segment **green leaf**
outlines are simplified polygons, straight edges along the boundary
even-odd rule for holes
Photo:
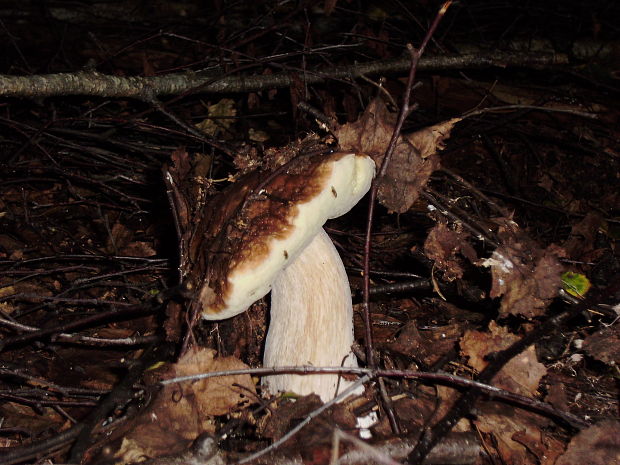
[[[576,297],[583,297],[587,293],[591,286],[590,282],[586,276],[582,274],[573,272],[564,272],[561,277],[564,290],[569,294]]]

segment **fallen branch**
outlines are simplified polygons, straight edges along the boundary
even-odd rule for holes
[[[344,374],[353,374],[371,379],[383,377],[410,379],[416,379],[427,382],[470,389],[477,389],[490,399],[507,401],[530,410],[543,414],[561,421],[570,426],[579,429],[589,426],[589,423],[570,413],[559,411],[549,404],[538,400],[501,389],[485,383],[442,372],[438,373],[404,370],[397,370],[375,369],[356,367],[326,367],[304,366],[290,366],[282,367],[250,368],[246,369],[211,372],[184,376],[166,379],[159,382],[163,386],[176,383],[191,382],[215,377],[230,376],[245,374],[263,376],[287,373],[293,373],[298,375],[339,373]]]
[[[219,72],[199,73],[188,72],[149,77],[125,77],[108,75],[93,71],[79,71],[81,72],[26,76],[0,75],[0,96],[9,97],[42,97],[76,95],[122,98],[132,98],[148,101],[154,96],[177,95],[190,92],[197,93],[244,93],[268,89],[289,87],[293,82],[292,74],[284,73],[269,75],[241,76],[229,76]],[[428,71],[439,70],[521,67],[536,68],[568,63],[568,58],[565,54],[543,53],[505,52],[499,51],[488,55],[480,53],[451,56],[426,57],[419,61],[418,70]],[[412,63],[409,55],[402,58],[376,61],[349,66],[335,67],[326,72],[304,70],[304,79],[306,84],[318,83],[333,79],[355,79],[370,75],[407,71]]]

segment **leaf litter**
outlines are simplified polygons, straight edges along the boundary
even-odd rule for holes
[[[439,369],[471,379],[493,359],[493,354],[522,337],[559,309],[562,271],[568,270],[591,278],[594,290],[605,288],[617,271],[617,190],[614,185],[617,134],[587,123],[577,125],[567,114],[548,119],[532,114],[526,122],[495,118],[472,121],[443,115],[438,123],[420,115],[418,129],[401,135],[386,176],[379,181],[379,203],[395,216],[381,212],[375,245],[385,246],[379,257],[373,255],[373,267],[386,271],[400,270],[433,277],[440,292],[412,293],[396,301],[389,293],[379,296],[371,309],[376,343],[384,365],[401,369]],[[154,160],[167,160],[178,190],[171,189],[182,233],[189,231],[206,198],[239,174],[263,165],[274,168],[298,153],[295,143],[259,150],[252,146],[235,146],[234,170],[186,138],[167,139],[151,132],[135,132],[121,142],[144,141],[138,154],[123,154],[123,176],[118,176],[118,159],[111,163],[97,151],[95,159],[79,138],[59,150],[54,139],[37,129],[37,149],[23,152],[7,174],[15,182],[2,187],[0,240],[3,338],[96,313],[101,300],[138,302],[153,291],[159,292],[176,265],[136,267],[160,256],[177,254],[173,239],[159,235],[171,222],[160,202],[156,209],[135,186],[159,177],[158,169],[144,169]],[[493,462],[526,464],[611,463],[618,460],[618,422],[607,418],[617,412],[617,388],[612,381],[618,365],[617,301],[589,307],[589,317],[558,329],[560,336],[547,357],[540,357],[540,344],[532,346],[508,363],[493,380],[494,385],[530,398],[545,398],[558,408],[570,410],[596,423],[577,433],[560,431],[548,418],[509,405],[481,399],[468,417],[457,424],[458,431],[476,430]],[[313,397],[282,399],[259,412],[248,412],[260,402],[253,379],[246,375],[173,386],[152,394],[150,405],[114,435],[118,458],[130,461],[182,451],[204,432],[214,432],[237,420],[247,428],[240,450],[249,451],[283,435],[318,405]],[[24,397],[3,404],[3,445],[12,446],[38,440],[69,429],[75,416],[80,422],[94,401],[117,382],[124,367],[117,360],[139,354],[138,349],[110,351],[99,358],[60,345],[58,340],[50,338],[3,353],[3,383]],[[192,350],[179,363],[148,371],[145,379],[239,368],[257,364],[264,330],[264,307],[257,306],[254,314],[204,330],[195,330],[200,343],[230,356],[217,356],[213,349]],[[334,129],[341,149],[367,152],[380,164],[392,134],[396,114],[379,98],[372,99],[360,117],[357,95],[321,90],[327,114],[342,106],[350,120]],[[459,114],[480,103],[480,94],[512,103],[533,105],[552,94],[551,90],[537,91],[522,86],[434,75],[432,92],[419,91],[420,102],[427,103],[459,89],[441,103]],[[457,394],[453,388],[423,385],[397,378],[387,384],[405,434],[436,423],[449,409]],[[247,133],[274,136],[282,122],[236,124],[246,102],[228,98],[176,108],[181,111],[209,112],[196,125],[206,133],[230,141],[242,124],[251,126]],[[327,463],[332,450],[330,418],[342,428],[352,429],[353,412],[339,405],[288,445],[302,450],[305,463]],[[429,212],[419,193],[431,184],[468,212],[466,220],[492,231],[500,246],[493,248],[463,226],[465,221]],[[66,400],[45,385],[18,377],[8,361],[28,367],[33,376],[66,381],[64,388],[88,388],[87,405],[54,410],[36,403],[42,399]],[[158,323],[154,317],[111,322],[102,328],[77,330],[83,335],[119,339],[149,334]],[[496,195],[514,208],[514,215],[499,216],[478,192],[462,188],[440,171],[442,166],[468,176],[487,195]],[[359,221],[333,223],[350,266],[359,264]],[[187,321],[182,302],[168,304],[167,339],[181,341]],[[247,97],[247,107],[255,109],[285,93],[274,89]],[[389,29],[362,28],[383,41],[374,44],[379,53],[388,54]],[[395,439],[385,415],[373,430],[376,442]],[[295,102],[304,98],[305,84],[298,74],[289,99]],[[373,284],[394,285],[399,277],[372,275]],[[154,146],[153,136],[164,148],[150,159],[141,153]],[[46,118],[40,107],[24,105],[31,114],[21,118]],[[62,160],[62,170],[48,170],[49,154]],[[107,124],[108,115],[99,112],[100,120],[87,121],[88,129]],[[552,107],[572,109],[572,103],[555,95]],[[466,291],[475,282],[484,292],[474,301]],[[372,389],[361,404],[378,409]],[[131,114],[131,105],[123,102],[113,114]],[[144,69],[153,76],[154,65],[143,57]],[[591,102],[592,107],[607,112],[607,102]],[[506,192],[501,179],[509,179],[515,192]],[[523,159],[531,145],[538,160]],[[123,419],[126,410],[121,407],[110,415]],[[388,240],[395,235],[405,239],[403,245]],[[492,134],[484,144],[479,134]],[[86,305],[79,299],[100,299]],[[44,109],[55,115],[61,107]],[[49,304],[50,296],[65,300]],[[501,148],[491,157],[493,143]],[[126,166],[133,155],[136,166]],[[249,139],[265,142],[264,136]]]

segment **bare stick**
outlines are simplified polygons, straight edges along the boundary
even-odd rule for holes
[[[372,377],[369,374],[359,379],[337,396],[309,414],[305,419],[278,440],[273,443],[268,447],[240,460],[237,464],[241,465],[241,464],[249,462],[268,453],[281,445],[292,437],[321,413],[335,404],[341,401],[354,392]]]
[[[365,339],[367,362],[369,367],[376,368],[373,346],[369,304],[370,294],[370,261],[372,229],[378,186],[385,174],[398,141],[405,120],[413,109],[410,105],[411,95],[415,81],[416,71],[421,57],[427,45],[452,1],[450,0],[443,4],[426,34],[419,49],[415,50],[410,44],[406,45],[411,57],[408,79],[403,96],[403,102],[399,111],[396,124],[390,141],[377,176],[371,187],[368,210],[364,252],[363,272],[363,314],[365,329]],[[392,430],[396,435],[401,433],[382,379],[379,379],[379,389]]]
[[[505,365],[509,361],[544,336],[551,333],[563,323],[579,315],[592,305],[598,303],[597,300],[602,298],[605,294],[594,297],[590,293],[586,298],[571,308],[557,315],[550,318],[544,323],[507,348],[494,354],[493,359],[481,373],[478,377],[479,382],[489,382]],[[421,463],[437,442],[448,433],[461,418],[469,412],[481,392],[476,388],[471,388],[464,393],[453,405],[448,413],[431,428],[423,434],[417,446],[407,457],[407,463],[416,464]],[[614,295],[620,288],[620,278],[616,280],[606,291],[606,295]]]
[[[276,88],[291,87],[293,79],[289,73],[266,75],[223,77],[215,73],[196,73],[188,72],[149,77],[126,77],[107,75],[96,72],[78,72],[45,75],[23,76],[0,75],[0,97],[42,97],[76,95],[85,95],[118,98],[133,98],[144,100],[149,91],[159,96],[170,95],[178,95],[198,89],[200,93],[218,94],[223,93],[244,93]],[[487,55],[480,53],[451,56],[428,57],[420,63],[420,69],[431,70],[472,69],[515,66],[536,68],[568,63],[567,55],[559,53],[538,53],[495,52]],[[333,79],[341,79],[360,78],[368,75],[401,72],[409,68],[410,60],[405,57],[395,59],[375,61],[352,66],[336,67],[324,72],[307,70],[304,76],[305,84],[314,84]]]
[[[396,370],[374,369],[355,367],[327,367],[305,366],[290,366],[284,367],[250,368],[246,369],[211,372],[172,378],[160,381],[160,385],[167,385],[176,383],[191,382],[215,377],[240,375],[245,374],[262,376],[286,373],[293,373],[302,375],[330,374],[334,373],[347,374],[366,375],[372,379],[382,377],[409,379],[416,379],[439,384],[465,388],[474,388],[479,390],[491,399],[496,400],[505,400],[528,409],[556,418],[575,428],[581,428],[589,426],[587,422],[572,414],[558,410],[549,404],[535,399],[514,393],[477,381],[445,373],[436,373],[407,370]]]

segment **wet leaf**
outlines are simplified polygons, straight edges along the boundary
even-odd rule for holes
[[[164,386],[150,406],[136,419],[129,433],[125,435],[121,449],[115,455],[124,463],[130,462],[132,457],[140,454],[150,457],[179,452],[185,448],[198,436],[204,432],[213,432],[213,416],[230,413],[251,403],[256,394],[250,375],[234,375]],[[177,363],[168,369],[164,377],[168,378],[201,373],[247,368],[247,366],[234,357],[215,357],[215,351],[208,349],[194,349],[189,352]]]

